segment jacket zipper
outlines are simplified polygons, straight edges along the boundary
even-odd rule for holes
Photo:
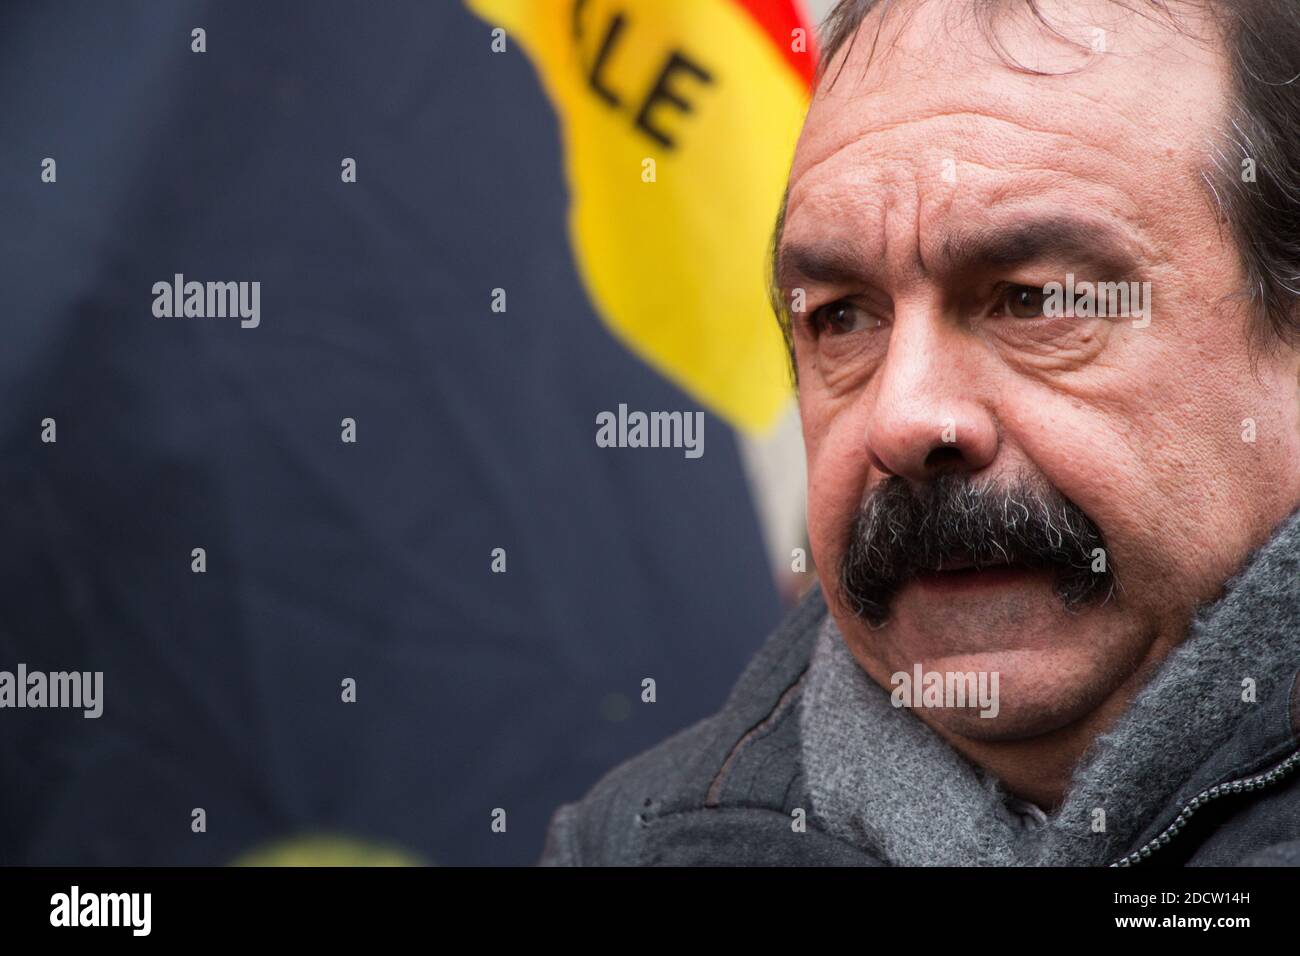
[[[1112,867],[1127,867],[1146,860],[1157,850],[1167,845],[1186,825],[1188,821],[1199,808],[1221,796],[1262,789],[1271,786],[1288,775],[1300,765],[1300,751],[1297,751],[1269,770],[1251,776],[1216,785],[1201,792],[1184,807],[1176,819],[1157,836],[1136,851],[1111,864]]]

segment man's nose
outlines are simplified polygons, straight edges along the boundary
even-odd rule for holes
[[[914,315],[897,319],[883,364],[877,371],[874,396],[868,416],[865,440],[872,465],[882,472],[918,482],[928,481],[945,471],[979,472],[995,459],[999,443],[997,424],[982,394],[971,350],[979,347],[959,330],[931,317]]]

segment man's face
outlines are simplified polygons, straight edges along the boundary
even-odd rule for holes
[[[1080,54],[1015,15],[1000,19],[998,34],[1016,60],[1060,75],[1017,73],[998,58],[973,22],[942,3],[908,4],[906,18],[891,13],[869,68],[876,14],[827,72],[811,107],[793,165],[780,256],[783,291],[805,290],[804,310],[793,317],[800,406],[808,457],[810,537],[832,611],[859,663],[884,687],[896,671],[998,672],[999,716],[936,709],[919,715],[949,732],[989,740],[1025,738],[1063,727],[1105,705],[1184,637],[1194,607],[1214,597],[1231,574],[1300,500],[1299,366],[1293,350],[1250,351],[1240,258],[1202,178],[1217,130],[1225,121],[1229,83],[1218,42],[1193,22],[1186,37],[1100,1],[1045,8],[1065,32],[1106,52]],[[887,616],[878,627],[856,611],[839,577],[864,504],[886,486],[925,497],[942,477],[996,491],[1019,483],[1072,506],[1099,533],[1114,581],[1083,607],[1066,608],[1053,564],[909,573],[889,595]],[[1042,316],[1031,290],[1068,280],[1150,283],[1150,312],[1098,318]],[[890,538],[879,526],[864,551]]]

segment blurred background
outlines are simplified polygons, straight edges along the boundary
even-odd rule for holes
[[[790,0],[450,0],[376,3],[316,2],[7,3],[0,10],[0,241],[8,299],[0,351],[0,669],[103,671],[103,717],[65,710],[0,709],[0,863],[60,865],[298,862],[324,844],[326,861],[528,865],[538,858],[548,817],[618,763],[717,710],[752,653],[813,576],[796,568],[803,539],[803,455],[781,341],[765,298],[765,257],[816,59],[812,29],[831,3]],[[596,447],[596,415],[620,406],[647,411],[704,411],[704,450]],[[260,321],[154,317],[153,283],[185,280],[261,282]],[[642,679],[655,680],[655,702],[642,701]]]

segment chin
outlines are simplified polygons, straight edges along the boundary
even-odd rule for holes
[[[1099,636],[1089,627],[1057,632],[1054,647],[995,648],[923,660],[922,670],[942,674],[987,674],[984,685],[997,688],[996,713],[984,717],[979,710],[942,707],[921,707],[917,715],[933,727],[974,740],[991,741],[1021,740],[1055,732],[1092,715],[1130,679],[1142,655],[1140,650],[1121,651],[1124,642],[1117,642],[1119,635]]]
[[[990,742],[1024,740],[1061,730],[1093,713],[1115,691],[1117,675],[1108,674],[1085,662],[1061,660],[1072,656],[1067,653],[1046,651],[1017,651],[1010,653],[992,653],[984,661],[978,656],[949,661],[936,661],[926,666],[937,672],[981,672],[998,674],[995,714],[988,707],[963,709],[943,707],[921,707],[916,714],[935,729],[970,739]]]
[[[938,731],[982,741],[1020,740],[1058,731],[1092,714],[1131,678],[1148,648],[1138,629],[1127,626],[1123,615],[1113,604],[1068,612],[1045,583],[1031,589],[990,601],[968,602],[956,597],[940,602],[900,593],[889,623],[875,631],[860,623],[852,629],[855,656],[873,678],[890,693],[925,682],[931,691],[930,698],[912,692],[911,705],[919,717]],[[960,687],[969,703],[973,690],[976,706],[961,707]],[[944,693],[939,706],[933,706],[941,685]]]

